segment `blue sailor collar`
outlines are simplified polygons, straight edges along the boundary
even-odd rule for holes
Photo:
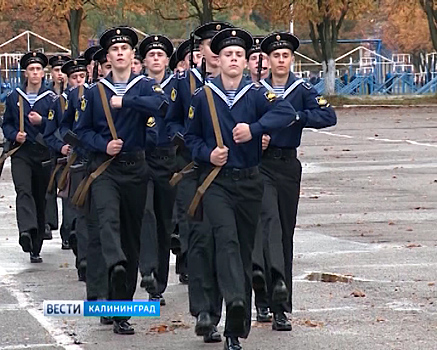
[[[221,75],[218,76],[211,81],[204,84],[209,87],[227,104],[230,109],[238,102],[245,93],[251,89],[254,84],[253,83],[247,84],[243,76],[241,80],[237,89],[235,97],[232,103],[227,97],[226,92],[223,86]]]
[[[131,74],[128,80],[125,93],[136,84],[143,79],[147,79],[144,75],[140,74],[140,75]],[[117,91],[114,85],[114,84],[112,76],[112,72],[109,74],[104,78],[99,81],[107,87],[117,95]]]
[[[290,71],[288,79],[286,83],[284,93],[281,97],[285,98],[301,84],[305,82],[303,79],[299,79],[291,72]],[[271,72],[268,77],[260,81],[261,84],[270,91],[274,92],[273,88],[272,83],[272,77]]]

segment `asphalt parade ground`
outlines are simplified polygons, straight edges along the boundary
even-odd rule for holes
[[[293,296],[292,332],[272,332],[270,324],[258,324],[253,313],[252,331],[248,339],[241,342],[244,350],[297,349],[363,350],[416,349],[437,349],[437,234],[437,107],[425,108],[382,108],[338,109],[338,126],[318,131],[305,129],[299,154],[303,167],[302,187],[294,249],[295,254]],[[15,217],[15,196],[8,159],[0,181],[0,350],[13,349],[179,349],[190,350],[223,349],[223,344],[206,344],[194,334],[194,319],[188,312],[187,286],[179,284],[174,268],[173,254],[169,288],[164,295],[168,305],[161,307],[161,317],[153,319],[133,318],[136,335],[127,336],[113,334],[112,326],[99,325],[98,318],[59,318],[43,316],[43,300],[79,300],[85,298],[85,284],[77,281],[73,252],[61,250],[60,234],[55,231],[53,241],[45,241],[41,255],[44,260],[43,264],[30,264],[29,255],[22,252],[19,246]],[[146,299],[148,294],[138,286],[135,298]],[[223,331],[223,321],[218,328]]]

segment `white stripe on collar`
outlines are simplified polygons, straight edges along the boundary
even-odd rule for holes
[[[192,68],[191,71],[197,78],[200,82],[203,82],[202,76],[198,70],[194,68]]]
[[[62,98],[63,96],[66,101],[68,98],[67,94],[64,92],[62,94]]]
[[[216,85],[211,82],[207,82],[205,85],[209,87],[227,104],[229,108],[232,108],[236,103],[253,85],[253,83],[247,85],[242,88],[235,97],[233,103],[231,103],[227,97],[223,92],[223,91],[219,89]]]
[[[283,95],[281,96],[284,98],[285,98],[299,85],[305,81],[303,79],[299,79],[297,80],[285,90]]]
[[[297,80],[287,88],[281,96],[281,97],[285,98],[299,85],[305,81],[303,79],[299,79]],[[261,84],[270,91],[274,91],[273,87],[266,82],[265,80],[261,80]]]
[[[146,77],[144,75],[140,75],[136,77],[129,82],[126,87],[125,93],[138,82],[144,78]],[[106,78],[104,78],[99,81],[102,83],[106,86],[118,96],[117,91],[113,84],[109,82]]]
[[[166,85],[170,82],[173,77],[173,74],[170,74],[168,78],[160,84],[162,89],[164,89]]]
[[[46,91],[39,95],[37,95],[36,100],[35,98],[34,104],[41,99],[48,95],[55,94],[50,90],[46,90]],[[18,87],[17,86],[16,90],[26,101],[30,103],[26,93],[20,88]]]

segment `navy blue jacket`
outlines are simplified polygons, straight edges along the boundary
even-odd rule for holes
[[[172,82],[172,88],[175,91],[171,97],[168,111],[165,117],[168,135],[172,138],[178,133],[183,136],[187,130],[188,113],[192,96],[191,94],[190,79],[190,75],[193,75],[196,85],[196,89],[203,85],[201,71],[197,67],[192,69],[175,75]]]
[[[270,93],[263,87],[250,84],[243,78],[240,83],[233,104],[228,101],[220,76],[206,84],[211,88],[225,146],[229,148],[228,160],[224,168],[247,168],[256,166],[260,163],[262,152],[262,145],[261,140],[263,134],[285,127],[296,119],[296,112],[289,102]],[[193,160],[199,163],[210,164],[210,154],[217,146],[209,108],[204,90],[203,88],[196,91],[190,108],[188,130],[185,136],[185,141],[192,154]],[[250,125],[252,139],[246,143],[238,144],[234,143],[232,130],[238,123],[246,123]]]
[[[305,127],[317,129],[335,125],[336,123],[336,115],[334,110],[324,98],[318,94],[317,90],[311,85],[303,81],[303,79],[297,79],[293,73],[290,73],[288,80],[285,86],[284,94],[282,97],[290,103],[298,113],[301,121],[283,129],[275,131],[270,133],[271,138],[269,146],[281,148],[296,148],[300,145],[302,133],[302,129]],[[273,91],[271,76],[260,82],[267,90]]]
[[[62,95],[56,97],[50,110],[48,116],[44,133],[44,139],[48,146],[53,151],[57,154],[61,153],[61,149],[66,144],[58,137],[60,136],[58,131],[62,120],[63,113],[61,103],[61,98],[66,106],[71,89],[67,89]]]
[[[24,110],[24,130],[27,134],[26,138],[26,142],[30,142],[35,143],[38,134],[43,134],[48,116],[50,110],[56,96],[52,91],[42,84],[37,96],[34,106],[31,109],[26,93],[21,88],[17,88],[8,95],[6,99],[6,108],[4,114],[2,127],[5,138],[14,143],[19,130],[19,95],[23,96]],[[42,117],[42,124],[33,126],[28,119],[28,114],[32,111],[39,113]]]
[[[146,137],[146,125],[147,121],[150,116],[162,118],[162,114],[165,113],[168,102],[163,90],[153,80],[149,79],[144,76],[131,74],[128,83],[126,91],[122,101],[122,108],[118,109],[110,109],[114,123],[118,138],[123,140],[122,152],[130,152],[144,150]],[[79,118],[75,130],[80,140],[89,151],[100,153],[106,153],[107,145],[112,139],[104,111],[97,84],[89,88],[81,101],[81,109],[79,113]],[[112,77],[112,72],[108,76],[100,81],[104,86],[105,91],[108,103],[112,96],[116,95],[116,90],[113,84]]]

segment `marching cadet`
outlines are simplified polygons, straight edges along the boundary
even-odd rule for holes
[[[268,78],[270,65],[269,64],[268,56],[264,53],[261,50],[260,44],[264,38],[262,37],[254,37],[254,44],[247,54],[247,66],[249,71],[248,82],[258,82],[262,79]],[[258,58],[261,54],[261,60],[262,64],[260,70],[258,66],[260,59]]]
[[[45,133],[48,145],[53,145],[52,148],[60,150],[63,155],[67,157],[62,172],[59,169],[60,175],[59,185],[61,192],[65,192],[63,199],[63,209],[68,208],[68,215],[71,216],[71,225],[72,229],[68,241],[76,257],[76,267],[78,271],[78,277],[79,281],[85,281],[86,277],[86,260],[87,234],[84,219],[71,203],[71,195],[74,190],[73,182],[74,178],[72,171],[77,158],[77,150],[73,150],[72,145],[69,145],[63,138],[68,130],[72,130],[74,121],[78,114],[77,103],[87,85],[86,83],[87,63],[84,58],[79,58],[66,62],[61,69],[63,73],[67,76],[69,88],[66,101],[62,107],[62,115],[59,121],[55,122],[56,118],[49,120]],[[67,185],[67,174],[69,174],[69,182]],[[67,152],[62,152],[63,148],[67,148]],[[59,133],[60,139],[55,135]]]
[[[137,75],[140,74],[143,69],[142,61],[142,57],[140,53],[138,48],[135,48],[135,52],[134,59],[132,63],[132,73]]]
[[[43,262],[40,256],[45,228],[45,196],[50,174],[42,168],[42,162],[48,160],[50,155],[42,136],[47,118],[52,104],[56,95],[43,84],[44,69],[49,61],[44,54],[37,52],[29,52],[20,59],[20,66],[24,68],[26,80],[22,88],[18,87],[9,94],[6,100],[6,107],[2,127],[5,138],[11,142],[14,148],[10,151],[12,168],[12,177],[17,195],[16,202],[16,213],[19,232],[19,242],[24,252],[30,253],[30,262],[35,263]]]
[[[70,59],[68,56],[62,55],[51,56],[49,60],[49,64],[51,67],[52,82],[49,84],[49,88],[56,94],[65,101],[65,91],[67,87],[67,80],[65,75],[61,70],[62,65]],[[58,213],[57,196],[56,191],[51,191],[46,194],[46,224],[44,238],[48,240],[52,239],[52,230],[58,230]],[[62,239],[69,234],[70,229],[63,217],[63,221],[61,225],[61,229],[62,249],[69,249],[68,240]],[[51,172],[57,166],[51,162]]]
[[[110,62],[108,62],[107,57],[107,53],[105,49],[102,48],[95,52],[93,56],[93,60],[97,66],[97,72],[98,72],[95,77],[95,82],[96,82],[102,78],[106,77],[111,71],[112,66]]]
[[[160,300],[161,305],[165,305],[165,300],[162,295],[167,287],[169,271],[170,248],[171,234],[173,230],[172,218],[176,192],[176,188],[171,186],[169,182],[176,169],[176,148],[172,143],[167,133],[164,118],[155,119],[151,115],[147,122],[148,128],[155,128],[157,133],[155,147],[146,150],[146,159],[150,169],[153,186],[153,190],[150,203],[147,203],[142,228],[140,262],[140,270],[142,277],[141,286],[149,292],[151,300]],[[169,57],[173,51],[173,45],[167,37],[160,35],[151,35],[143,40],[139,47],[139,54],[144,57],[143,62],[148,73],[148,77],[155,80],[169,97],[177,92],[171,88],[172,75],[166,76],[166,68],[169,63]]]
[[[90,84],[94,82],[94,80],[95,62],[93,58],[94,54],[100,49],[101,49],[100,45],[95,45],[86,49],[83,54],[84,57],[87,62],[87,77],[86,81],[89,85]]]
[[[107,52],[107,57],[112,66],[112,71],[108,76],[90,88],[81,102],[81,111],[76,131],[81,142],[91,151],[89,168],[92,172],[90,179],[91,198],[97,211],[101,237],[102,251],[109,274],[109,300],[132,300],[136,287],[137,280],[141,225],[145,205],[148,175],[145,157],[145,124],[149,116],[162,117],[168,102],[161,88],[150,79],[132,74],[131,70],[134,53],[133,49],[138,41],[136,33],[129,27],[115,27],[104,32],[100,39],[100,44]],[[113,328],[114,332],[120,334],[133,334],[134,330],[126,317],[115,317]],[[87,191],[85,186],[83,194]]]
[[[284,331],[291,331],[291,324],[284,313],[292,311],[292,275],[293,241],[300,189],[301,173],[302,168],[300,162],[296,157],[297,153],[296,149],[300,144],[303,127],[320,128],[336,125],[336,115],[333,109],[324,98],[320,96],[312,86],[301,79],[297,79],[290,70],[294,60],[294,53],[299,46],[299,40],[290,33],[273,33],[265,38],[261,44],[262,51],[268,55],[271,67],[271,75],[261,82],[270,92],[281,96],[291,104],[297,112],[301,121],[281,130],[270,132],[271,138],[268,147],[263,153],[260,170],[264,183],[264,192],[262,205],[261,218],[256,237],[254,256],[254,265],[260,267],[260,271],[265,270],[265,278],[269,295],[257,306],[269,304],[274,317],[272,326],[273,330]],[[254,281],[254,287],[262,287],[262,274],[258,273],[258,282]],[[257,307],[258,317],[264,318],[266,310]]]
[[[263,185],[258,168],[261,158],[261,138],[264,133],[286,127],[297,120],[295,111],[289,103],[263,88],[247,85],[242,73],[246,64],[246,53],[252,46],[253,40],[250,34],[242,29],[231,28],[220,31],[212,40],[210,44],[211,53],[217,55],[221,74],[195,93],[190,109],[188,129],[185,139],[195,161],[199,163],[203,183],[190,207],[190,214],[193,214],[201,193],[205,190],[203,200],[203,212],[213,228],[204,233],[213,236],[218,283],[226,304],[225,349],[234,350],[242,350],[238,337],[248,337],[251,321],[252,258],[254,238],[260,212],[263,189]]]
[[[191,40],[187,39],[178,46],[176,53],[177,58],[179,62],[182,62],[183,70],[188,70],[193,67],[191,67],[191,52],[193,53],[193,57],[192,61],[194,66],[196,67],[201,64],[202,58],[199,47],[199,40],[195,38],[193,48],[191,48]]]
[[[187,283],[189,277],[189,298],[190,312],[196,319],[195,333],[199,336],[203,336],[204,343],[221,342],[221,335],[216,329],[221,317],[222,303],[222,297],[214,276],[216,272],[215,261],[213,257],[214,243],[211,236],[208,232],[211,228],[207,220],[191,220],[187,213],[190,204],[195,194],[198,183],[198,170],[191,161],[192,157],[189,151],[183,144],[184,136],[189,118],[189,109],[191,97],[195,90],[203,85],[204,80],[207,81],[219,75],[220,71],[216,54],[212,53],[210,46],[212,37],[223,29],[232,27],[230,23],[218,22],[212,22],[200,26],[194,32],[194,36],[200,39],[200,52],[203,57],[203,67],[191,69],[176,77],[175,92],[172,96],[169,110],[166,116],[167,127],[173,139],[178,139],[181,146],[178,156],[178,168],[183,169],[180,173],[185,173],[178,185],[176,200],[177,222],[181,244],[181,252],[177,257],[176,273],[180,273],[179,280],[183,283]],[[180,46],[178,50],[178,58],[186,58],[190,51]]]
[[[168,66],[170,70],[173,74],[176,74],[185,70],[184,66],[184,62],[180,60],[178,60],[177,51],[178,50],[174,50],[174,51],[170,57]]]

